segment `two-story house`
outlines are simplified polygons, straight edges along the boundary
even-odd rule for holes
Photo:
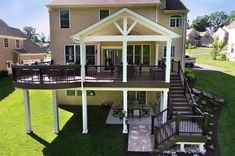
[[[27,133],[32,132],[30,119],[29,94],[28,89],[48,89],[53,91],[54,125],[55,132],[59,133],[58,105],[82,105],[83,131],[84,134],[88,133],[88,112],[87,108],[91,105],[97,105],[108,104],[112,105],[107,121],[110,124],[117,119],[123,126],[123,133],[128,133],[128,123],[130,128],[133,120],[129,120],[137,117],[138,121],[134,124],[152,125],[152,132],[155,133],[155,149],[162,150],[167,149],[166,141],[171,138],[170,146],[180,143],[182,151],[184,148],[184,144],[195,144],[200,146],[202,152],[205,141],[205,137],[203,133],[203,129],[197,123],[193,122],[195,117],[190,96],[190,91],[185,81],[183,72],[184,68],[185,48],[187,17],[188,9],[184,6],[180,0],[126,0],[122,1],[116,0],[55,0],[47,5],[49,11],[50,21],[51,48],[52,54],[53,64],[49,66],[13,66],[14,73],[13,78],[15,86],[24,90]],[[198,121],[203,121],[205,114],[197,116]],[[121,112],[123,115],[122,123],[118,117]],[[168,131],[167,135],[164,131]]]
[[[29,64],[37,62],[42,62],[44,59],[45,52],[40,49],[37,45],[30,40],[26,38],[25,34],[20,30],[9,26],[2,20],[0,18],[0,43],[1,41],[0,48],[0,70],[7,70],[11,75],[11,65],[14,64]]]

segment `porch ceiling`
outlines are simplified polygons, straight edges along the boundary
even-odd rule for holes
[[[164,27],[157,23],[152,21],[141,15],[136,13],[130,9],[124,8],[111,15],[104,19],[88,27],[83,30],[72,36],[70,37],[75,41],[79,41],[81,40],[86,42],[87,41],[121,41],[125,40],[130,41],[168,41],[175,38],[179,38],[181,36],[180,35]]]

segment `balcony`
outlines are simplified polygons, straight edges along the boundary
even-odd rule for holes
[[[81,65],[34,65],[30,66],[22,65],[13,65],[12,68],[13,74],[12,74],[15,87],[23,88],[36,89],[43,89],[64,88],[68,88],[77,86],[78,88],[80,85],[81,79],[81,75],[80,73],[81,69]]]
[[[21,65],[13,65],[12,69],[13,73],[13,79],[15,86],[19,88],[32,89],[59,89],[79,87],[81,86],[81,65],[35,65],[31,66]],[[84,85],[88,84],[91,86],[95,84],[101,86],[102,84],[118,86],[123,86],[129,83],[123,83],[123,65],[115,66],[102,66],[88,65],[90,66],[85,66],[85,70],[86,76],[85,75]],[[165,82],[165,68],[161,68],[157,66],[145,66],[143,65],[139,66],[131,65],[127,65],[127,80],[130,84],[135,85],[142,81],[146,86],[147,82],[151,87],[152,83],[161,84]]]

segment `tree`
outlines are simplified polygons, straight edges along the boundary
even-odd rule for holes
[[[222,50],[225,46],[224,42],[220,41],[219,40],[218,38],[214,38],[214,42],[212,43],[213,49],[212,53],[211,54],[214,60],[216,60],[216,58],[218,55]]]
[[[34,28],[30,26],[25,26],[23,29],[24,32],[29,39],[32,39],[33,36],[36,35],[36,28]]]
[[[225,22],[225,25],[229,25],[231,23],[235,20],[235,11],[231,11],[229,15],[229,16]]]
[[[42,43],[46,43],[46,38],[44,34],[45,33],[41,33],[40,38]]]
[[[41,41],[40,40],[40,39],[44,39],[45,42],[45,37],[43,33],[42,32],[43,36],[41,36],[36,32],[36,28],[34,28],[30,26],[25,26],[23,29],[24,32],[29,39],[30,39],[34,42],[36,43]]]
[[[219,28],[219,27],[223,27],[226,23],[226,22],[229,17],[225,12],[217,12],[219,11],[212,13],[209,18],[210,25],[210,29],[211,28],[215,30]]]
[[[194,21],[193,19],[192,26],[192,27],[196,29],[198,31],[203,32],[201,31],[206,31],[206,28],[209,27],[210,27],[210,20],[209,22],[210,17],[207,15],[203,16],[201,16],[197,17]]]

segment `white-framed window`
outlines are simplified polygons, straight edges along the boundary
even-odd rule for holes
[[[234,53],[235,45],[233,42],[231,45],[231,53]]]
[[[170,27],[181,27],[182,25],[182,16],[171,16],[170,19]]]
[[[109,16],[110,12],[108,9],[103,9],[99,11],[99,16],[100,20],[101,20]]]
[[[18,40],[16,40],[16,47],[17,49],[20,48],[20,41]]]
[[[70,11],[68,10],[60,10],[60,28],[70,28]]]
[[[66,95],[69,96],[82,96],[82,91],[80,90],[66,90]]]
[[[150,56],[151,46],[149,45],[128,45],[127,50],[127,58],[128,64],[133,64],[137,65],[141,64],[148,65],[150,64]]]
[[[66,90],[66,96],[82,96],[82,91],[80,90]],[[92,90],[87,90],[87,96],[95,96],[96,94],[96,92]]]
[[[9,47],[9,39],[5,38],[3,40],[4,43],[4,47],[7,48]]]
[[[175,57],[175,46],[171,46],[171,56],[172,58]],[[164,54],[163,56],[165,59],[166,55],[167,47],[165,45],[164,48],[164,52],[163,50]]]
[[[65,45],[65,63],[68,64],[80,64],[80,45]],[[96,50],[95,45],[86,45],[86,60],[89,65],[95,65],[95,52]]]

